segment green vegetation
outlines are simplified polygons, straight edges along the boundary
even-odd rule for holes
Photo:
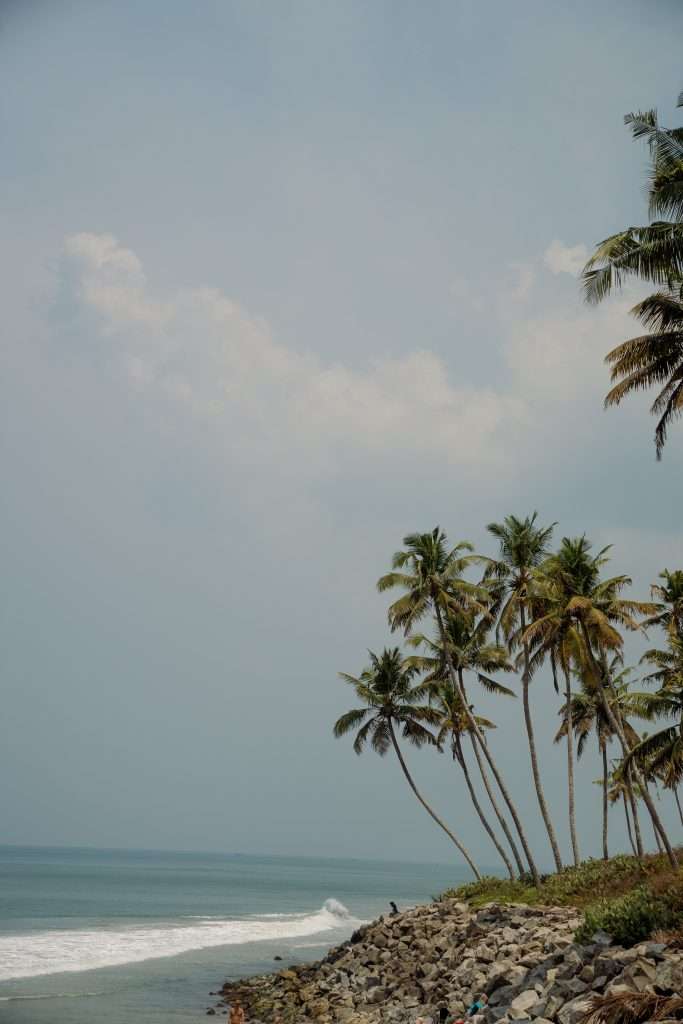
[[[577,942],[589,943],[595,931],[604,930],[619,944],[629,946],[649,938],[659,930],[679,932],[683,927],[683,874],[672,870],[665,855],[649,855],[641,860],[636,857],[621,855],[608,860],[587,860],[578,867],[544,877],[537,888],[528,881],[488,877],[444,892],[438,899],[455,899],[469,903],[474,908],[491,902],[539,905],[574,906],[584,911],[584,920],[576,935]]]
[[[607,354],[606,361],[610,367],[613,386],[605,398],[605,406],[617,405],[628,395],[655,387],[661,389],[650,410],[658,419],[655,432],[656,457],[661,457],[670,424],[683,414],[683,129],[664,130],[659,124],[656,110],[627,114],[625,121],[636,139],[646,139],[650,152],[649,203],[650,223],[643,227],[630,227],[602,241],[584,269],[583,278],[587,300],[598,303],[629,276],[659,286],[659,290],[638,303],[631,312],[649,332],[622,343]],[[683,93],[678,105],[683,106]]]
[[[640,886],[631,893],[619,898],[604,901],[588,908],[585,912],[584,922],[576,934],[576,941],[589,943],[592,935],[598,930],[602,930],[609,934],[620,945],[629,946],[648,939],[656,929],[671,928],[679,923],[680,909],[674,908],[668,900],[654,895],[646,886]]]
[[[353,688],[359,704],[336,720],[334,736],[355,732],[354,750],[359,755],[368,743],[381,757],[392,750],[415,797],[465,858],[478,882],[466,898],[550,902],[620,896],[644,884],[650,871],[641,819],[644,810],[669,872],[678,873],[678,857],[659,812],[665,792],[675,799],[683,823],[677,788],[683,777],[683,570],[662,572],[648,602],[627,597],[630,577],[606,575],[609,548],[594,552],[587,537],[565,538],[552,549],[554,526],[538,525],[535,514],[522,518],[509,516],[487,528],[498,543],[497,557],[476,553],[467,541],[451,546],[443,529],[406,535],[403,548],[392,557],[392,570],[378,580],[379,592],[401,591],[388,610],[389,627],[404,634],[407,653],[398,646],[370,656],[370,664],[357,676],[340,674]],[[447,750],[463,784],[455,792],[470,802],[508,877],[485,880],[462,841],[418,790],[399,740],[439,754]],[[533,692],[543,668],[561,696],[556,740],[567,744],[567,811],[574,869],[566,869],[543,789],[533,723]],[[495,677],[519,675],[530,783],[534,788],[541,821],[523,821],[494,753],[495,722],[476,709],[477,692],[484,691],[508,702],[516,692]],[[584,754],[589,736],[595,736],[602,763],[603,861],[581,862],[575,807],[574,758]],[[625,632],[643,632],[645,626],[660,633],[664,646],[647,650],[642,660],[650,670],[641,681],[656,690],[635,688],[632,670],[621,663]],[[622,804],[635,858],[608,858],[609,810]],[[528,841],[528,829],[538,833],[540,823],[559,872],[543,880]],[[616,908],[626,930],[661,913],[640,894]],[[627,882],[615,892],[616,879]]]

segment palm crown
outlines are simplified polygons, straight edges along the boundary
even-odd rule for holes
[[[392,629],[410,630],[427,612],[432,602],[442,613],[459,612],[466,608],[483,612],[488,595],[486,590],[463,579],[462,575],[468,567],[482,559],[473,553],[472,545],[463,541],[449,549],[446,534],[437,526],[432,532],[409,534],[404,539],[405,549],[395,553],[392,559],[393,571],[381,577],[377,584],[380,592],[399,586],[407,592],[390,606],[388,614]]]
[[[617,405],[629,394],[654,387],[660,389],[651,407],[652,414],[658,417],[655,433],[656,456],[660,459],[670,424],[683,413],[683,129],[666,130],[660,127],[655,110],[626,115],[635,138],[646,138],[650,149],[649,214],[656,220],[644,227],[630,227],[602,241],[584,269],[583,280],[587,300],[598,303],[630,275],[659,286],[659,290],[636,305],[631,311],[649,332],[624,342],[608,353],[606,361],[610,367],[613,386],[605,398],[605,406]]]
[[[363,707],[350,710],[339,718],[333,727],[334,737],[341,737],[359,726],[353,745],[354,752],[360,754],[368,740],[375,751],[383,757],[391,746],[390,722],[394,722],[401,726],[403,736],[417,747],[437,741],[424,723],[435,724],[439,721],[436,712],[427,705],[419,703],[424,699],[424,694],[414,681],[418,671],[415,665],[405,663],[398,647],[384,650],[380,656],[369,651],[370,665],[357,677],[342,672],[339,676],[352,686]]]

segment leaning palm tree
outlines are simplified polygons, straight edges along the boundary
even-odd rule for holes
[[[548,836],[557,871],[562,870],[562,861],[558,842],[543,790],[534,733],[529,691],[531,680],[529,643],[525,636],[528,614],[531,608],[530,589],[534,571],[544,559],[555,524],[545,527],[536,525],[537,512],[523,520],[513,515],[507,516],[502,523],[490,523],[486,529],[498,540],[500,548],[499,559],[490,563],[484,577],[495,582],[500,628],[512,650],[518,638],[522,648],[522,690],[524,717],[530,755],[533,779],[539,806]]]
[[[422,634],[408,636],[408,643],[415,648],[422,648],[424,653],[409,659],[427,674],[421,686],[430,699],[436,699],[443,721],[450,720],[452,734],[457,732],[456,757],[464,773],[474,802],[474,797],[464,756],[461,737],[467,735],[471,744],[486,793],[515,859],[520,875],[524,874],[524,866],[507,822],[498,805],[483,761],[477,738],[468,722],[465,708],[459,695],[452,685],[443,645],[439,637],[432,639]],[[499,645],[487,643],[488,617],[481,616],[477,619],[471,614],[448,615],[446,626],[450,659],[453,666],[460,675],[463,693],[465,689],[463,672],[473,672],[479,683],[488,693],[514,697],[514,693],[491,677],[490,672],[512,671],[506,650]],[[496,839],[486,820],[484,827],[498,848]],[[484,720],[475,716],[481,732],[485,730]],[[508,870],[511,870],[505,853],[500,851]]]
[[[460,676],[456,673],[449,650],[444,616],[468,611],[487,614],[486,604],[490,597],[486,589],[466,581],[462,573],[478,559],[472,553],[471,545],[461,542],[452,549],[448,547],[446,534],[437,526],[432,532],[410,534],[404,538],[405,549],[392,556],[393,571],[380,578],[377,585],[381,592],[400,586],[405,594],[390,606],[388,616],[392,630],[401,629],[408,634],[430,610],[434,613],[445,656],[451,682],[463,703],[469,723],[478,741],[515,824],[534,883],[539,886],[540,879],[521,820],[493,756],[467,702]]]
[[[430,806],[418,789],[407,766],[396,736],[396,727],[400,728],[404,739],[419,748],[426,744],[437,746],[436,738],[426,725],[438,725],[439,717],[435,710],[421,703],[422,695],[414,683],[418,670],[415,665],[406,665],[398,648],[384,650],[380,656],[369,651],[370,665],[357,677],[341,672],[340,677],[352,686],[363,706],[346,712],[335,723],[333,732],[337,739],[358,728],[353,745],[356,754],[361,755],[367,740],[378,755],[383,756],[393,747],[406,780],[419,802],[460,851],[478,880],[481,876],[467,849]]]
[[[601,654],[607,655],[622,652],[623,638],[617,627],[624,627],[631,630],[641,629],[636,616],[651,614],[657,609],[650,603],[633,601],[622,598],[621,593],[632,581],[624,575],[602,580],[601,573],[608,560],[606,547],[594,555],[589,541],[583,536],[575,539],[563,538],[560,549],[555,557],[561,565],[554,577],[562,589],[560,599],[564,607],[563,615],[576,625],[577,659],[582,673],[586,673],[599,694],[610,727],[618,739],[625,759],[631,750],[619,709],[611,706],[609,700],[610,679],[606,676]],[[648,789],[644,784],[636,758],[630,768],[635,785],[642,790],[643,798],[654,827],[662,839],[671,865],[677,869],[677,858]],[[539,626],[535,623],[529,629],[530,633]]]
[[[626,395],[655,386],[661,389],[650,410],[659,417],[655,433],[657,458],[661,457],[670,424],[683,413],[683,129],[666,130],[660,127],[655,110],[626,115],[635,138],[644,138],[649,142],[651,160],[649,211],[652,222],[645,227],[630,227],[602,241],[584,269],[583,280],[586,296],[590,302],[599,302],[630,275],[660,286],[659,290],[634,307],[632,311],[649,332],[625,342],[608,353],[606,361],[611,367],[613,387],[605,398],[605,406],[618,405]]]
[[[512,865],[504,849],[498,839],[480,803],[469,769],[462,741],[465,735],[471,735],[471,728],[460,697],[449,682],[421,684],[421,688],[428,694],[430,702],[440,716],[440,723],[436,738],[440,747],[449,741],[453,759],[459,766],[463,774],[472,803],[483,827],[504,864],[511,880],[515,877]],[[481,731],[495,728],[495,724],[489,719],[476,715],[476,723]]]

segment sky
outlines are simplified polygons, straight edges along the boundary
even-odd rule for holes
[[[626,225],[646,222],[646,152],[624,129],[623,114],[656,106],[664,124],[680,124],[682,6],[674,1],[451,0],[424,5],[396,0],[211,0],[105,4],[0,0],[0,215],[2,546],[0,773],[0,842],[446,860],[454,853],[407,789],[395,759],[353,755],[350,742],[332,739],[332,723],[354,700],[337,672],[361,672],[370,650],[401,641],[386,626],[387,597],[374,588],[405,534],[437,525],[493,556],[486,523],[534,511],[561,536],[587,533],[596,546],[612,544],[612,569],[633,575],[633,596],[646,597],[657,572],[683,563],[683,427],[673,426],[663,462],[656,463],[646,398],[604,413],[605,352],[638,330],[627,311],[644,291],[634,284],[597,309],[584,305],[577,276],[594,243]],[[485,865],[495,861],[448,756],[410,750],[406,755],[420,788]],[[499,726],[493,742],[544,865],[551,859],[531,790],[520,701],[480,701]],[[553,744],[559,702],[544,671],[532,683],[544,787],[567,855],[565,751]],[[577,774],[581,851],[599,854],[598,764],[588,753]],[[621,814],[613,814],[613,848],[625,844]],[[628,641],[627,656],[637,659],[643,642]]]

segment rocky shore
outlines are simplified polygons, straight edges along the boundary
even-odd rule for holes
[[[234,999],[239,997],[250,1021],[270,1022],[277,1014],[288,1024],[305,1020],[322,1024],[375,1024],[379,1021],[406,1024],[422,1014],[437,1018],[440,1006],[459,1017],[482,991],[490,998],[482,1020],[487,1024],[532,1020],[536,1024],[578,1024],[596,995],[625,992],[652,992],[660,995],[683,994],[683,953],[653,941],[627,949],[613,945],[605,933],[596,933],[590,945],[578,945],[572,939],[581,919],[578,911],[566,908],[489,905],[474,911],[461,902],[446,900],[377,920],[359,929],[347,942],[331,950],[321,961],[223,985],[218,1004],[207,1012],[223,1014]]]

